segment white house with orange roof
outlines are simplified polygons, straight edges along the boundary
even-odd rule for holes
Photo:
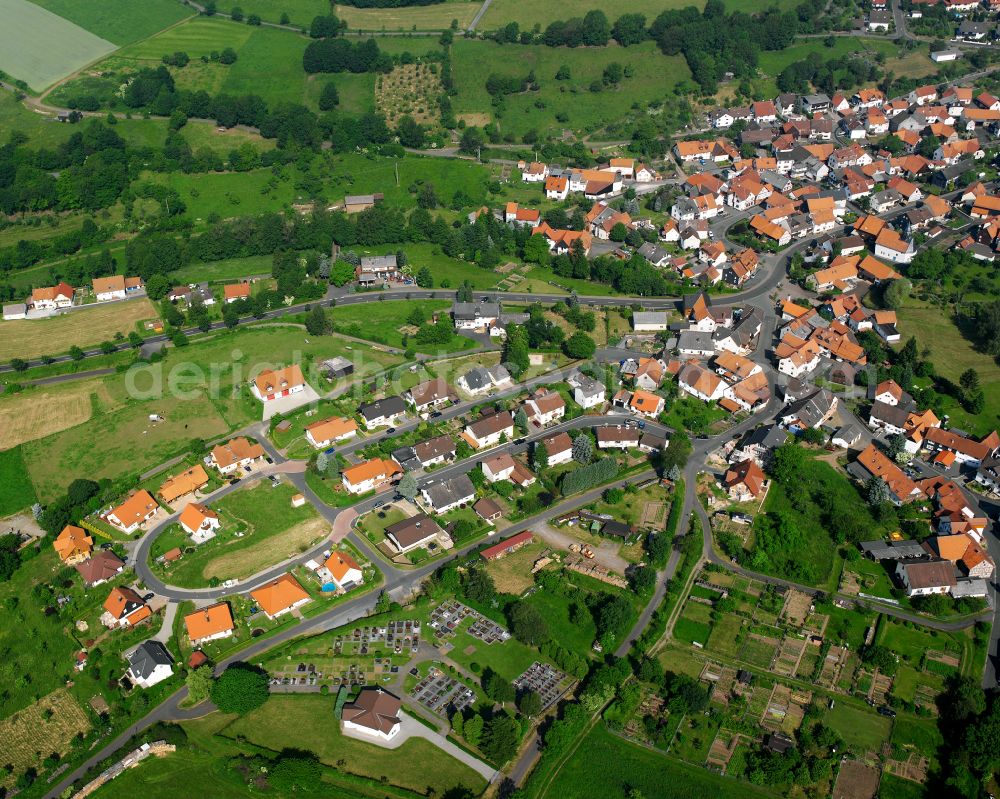
[[[110,523],[128,534],[135,532],[141,525],[153,518],[159,508],[155,499],[146,490],[139,490],[119,505],[108,512],[105,518]]]
[[[678,373],[678,387],[683,391],[703,401],[714,401],[722,398],[728,385],[722,378],[710,370],[692,362],[684,365]]]
[[[351,494],[363,494],[383,487],[392,481],[393,477],[402,471],[398,463],[391,459],[376,458],[347,468],[342,471],[342,482],[345,489]]]
[[[54,310],[73,306],[74,289],[65,282],[61,282],[54,286],[34,289],[27,304],[36,310]]]
[[[349,553],[338,550],[334,550],[323,564],[318,573],[320,577],[324,582],[333,580],[340,589],[347,590],[364,582],[363,572],[359,564]]]
[[[269,619],[274,619],[292,611],[309,602],[311,598],[295,577],[289,573],[285,573],[276,579],[250,592],[250,596],[257,604]]]
[[[192,647],[205,642],[231,637],[235,628],[230,607],[227,602],[221,602],[197,610],[184,616],[184,622]]]
[[[189,503],[181,513],[178,520],[182,528],[191,536],[195,543],[203,543],[213,538],[220,527],[219,515],[203,504],[197,503]]]
[[[248,299],[251,295],[251,287],[249,283],[243,282],[234,284],[228,284],[224,286],[224,302],[230,304],[242,299]]]
[[[130,296],[137,296],[144,290],[144,284],[142,278],[137,276],[127,277],[120,275],[114,275],[92,279],[92,285],[93,292],[97,301],[102,302],[125,299]]]
[[[531,162],[531,163],[520,166],[522,179],[525,182],[542,182],[549,176],[549,170],[547,165],[539,162]]]
[[[522,226],[534,228],[541,222],[540,212],[536,209],[522,208],[518,203],[513,201],[507,203],[504,210],[504,221],[510,225]]]
[[[300,392],[304,391],[306,383],[299,365],[293,364],[277,370],[265,369],[258,374],[252,382],[251,389],[255,397],[265,403]]]
[[[561,176],[550,176],[546,178],[544,186],[545,195],[547,199],[564,200],[567,198],[569,191],[569,182],[568,178]]]
[[[665,399],[658,395],[638,389],[632,393],[629,405],[630,410],[634,413],[651,418],[656,418],[663,410],[665,406]]]
[[[101,617],[102,624],[110,628],[124,628],[134,626],[152,615],[150,608],[134,590],[126,586],[120,586],[112,589],[103,606],[104,612]]]
[[[358,426],[354,419],[343,417],[331,417],[308,425],[305,429],[305,436],[307,440],[314,448],[321,449],[328,447],[334,443],[354,438],[358,430]]]

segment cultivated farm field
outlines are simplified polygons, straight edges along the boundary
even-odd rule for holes
[[[401,117],[408,115],[421,125],[435,125],[439,115],[437,100],[442,91],[439,72],[427,63],[416,63],[396,66],[388,75],[381,75],[376,78],[376,107],[385,117],[390,128],[395,128]]]
[[[136,329],[136,323],[157,318],[157,313],[148,300],[143,298],[119,302],[99,304],[46,319],[0,321],[0,360],[7,361],[13,358],[30,358],[46,355],[60,354],[74,345],[85,347],[113,338],[117,332],[126,335]]]
[[[46,754],[53,752],[66,753],[75,734],[87,732],[91,726],[88,717],[75,698],[66,689],[58,689],[0,722],[0,759],[5,764],[13,765],[15,773],[19,773],[29,766],[38,766],[38,751]]]
[[[381,8],[361,9],[346,5],[336,5],[334,12],[338,17],[346,22],[350,30],[370,31],[395,30],[437,31],[449,28],[453,20],[457,20],[459,29],[467,27],[481,6],[481,2],[458,0],[454,2],[437,3],[432,5],[395,8]]]
[[[116,49],[114,44],[27,0],[0,0],[0,62],[0,69],[26,82],[33,90],[41,90]]]
[[[128,44],[149,36],[193,14],[193,10],[174,0],[143,0],[140,7],[132,0],[33,0],[34,3],[100,37],[120,46]]]
[[[114,405],[103,381],[98,379],[72,382],[64,386],[57,385],[45,388],[32,389],[4,398],[0,405],[0,450],[11,448],[28,441],[70,428],[88,421],[93,413],[95,398],[106,411]]]

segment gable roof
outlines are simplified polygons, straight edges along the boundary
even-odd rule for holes
[[[395,460],[379,458],[374,458],[342,470],[342,476],[349,484],[358,485],[370,480],[374,480],[391,477],[396,474],[402,472]]]
[[[191,530],[198,530],[207,519],[214,519],[218,520],[218,514],[203,504],[192,502],[187,505],[181,513],[178,519],[179,523]]]
[[[354,570],[361,571],[361,567],[349,553],[343,552],[335,549],[323,565],[331,574],[336,582],[341,583],[345,580],[349,571]]]
[[[195,641],[233,629],[234,625],[230,607],[227,602],[221,602],[195,611],[184,617],[184,621],[190,640]]]
[[[75,568],[85,583],[89,585],[108,580],[117,574],[124,568],[125,564],[119,557],[109,550],[100,550],[87,560],[75,565]]]
[[[89,554],[93,548],[93,538],[82,528],[72,525],[66,525],[52,544],[60,558],[64,561],[75,556]]]
[[[253,460],[264,456],[264,449],[260,444],[252,443],[245,437],[241,436],[214,447],[211,452],[212,458],[221,469],[244,460]]]
[[[265,369],[253,379],[258,391],[262,395],[267,395],[279,391],[288,390],[297,386],[304,385],[305,381],[299,364],[293,364],[276,370]]]
[[[148,492],[143,489],[136,492],[109,513],[117,518],[123,526],[129,527],[136,523],[142,522],[149,513],[157,508],[158,504]]]
[[[126,586],[119,586],[112,589],[104,603],[103,607],[112,617],[118,620],[128,617],[145,607],[143,600],[133,589]],[[137,617],[136,621],[142,619]]]
[[[160,641],[151,639],[141,643],[128,658],[129,670],[136,678],[144,680],[152,676],[157,667],[163,665],[172,667],[173,659],[168,651]]]
[[[748,458],[731,466],[724,476],[724,484],[728,489],[743,484],[751,494],[758,497],[762,490],[765,477],[763,470],[753,459]]]
[[[357,424],[354,419],[334,416],[312,423],[305,428],[306,432],[310,433],[315,441],[320,442],[335,440],[357,430]]]
[[[208,476],[200,462],[181,473],[170,477],[160,486],[158,493],[162,500],[168,504],[181,497],[205,486],[208,482]]]
[[[873,444],[871,444],[857,456],[857,462],[871,475],[883,479],[891,491],[899,500],[904,502],[914,497],[920,490],[914,482],[908,477]]]
[[[363,688],[354,701],[343,706],[341,718],[354,724],[371,729],[379,733],[388,734],[400,721],[399,714],[402,702],[396,697],[380,688]]]
[[[405,549],[431,536],[441,532],[441,528],[434,519],[423,512],[385,527],[385,534],[396,540],[401,548]]]
[[[297,603],[310,599],[309,595],[297,580],[290,573],[285,573],[273,581],[249,593],[256,603],[262,608],[267,615],[273,616],[292,607]]]

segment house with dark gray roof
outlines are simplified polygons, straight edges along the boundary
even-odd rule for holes
[[[475,498],[475,488],[468,475],[462,474],[447,480],[431,483],[420,490],[425,503],[436,513],[443,514],[465,503],[472,502]]]
[[[401,396],[392,396],[361,405],[358,410],[363,419],[367,429],[393,425],[406,414],[407,403]]]
[[[173,658],[161,642],[151,639],[140,644],[128,657],[129,668],[126,673],[127,678],[134,684],[144,688],[148,688],[172,676],[173,672]]]
[[[820,388],[810,395],[796,402],[789,404],[784,410],[780,420],[784,427],[794,432],[809,429],[818,429],[836,410],[838,403],[837,397],[830,391]]]

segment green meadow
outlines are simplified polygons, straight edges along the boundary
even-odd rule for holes
[[[33,0],[34,3],[90,32],[119,46],[126,45],[147,37],[194,14],[194,10],[174,0],[141,0],[140,5],[133,0]]]
[[[532,129],[542,133],[567,128],[590,131],[621,120],[636,108],[645,108],[649,102],[663,99],[675,84],[691,76],[683,56],[665,57],[651,41],[627,48],[555,48],[543,46],[501,45],[494,42],[457,39],[452,48],[453,71],[457,95],[453,101],[456,114],[472,115],[470,123],[481,124],[490,116],[491,98],[485,87],[490,74],[522,77],[533,71],[541,88],[537,91],[504,97],[505,110],[500,119],[501,130],[519,136]],[[605,67],[615,61],[634,72],[633,76],[624,78],[617,87],[604,87],[597,93],[589,88],[595,81],[600,84]],[[570,69],[571,79],[560,81],[554,77],[563,65]]]

